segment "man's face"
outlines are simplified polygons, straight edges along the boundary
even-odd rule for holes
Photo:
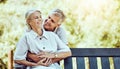
[[[44,23],[44,27],[46,31],[54,31],[57,26],[58,28],[59,24],[60,23],[58,23],[60,19],[60,17],[58,17],[52,14],[50,14],[47,19],[46,19]]]

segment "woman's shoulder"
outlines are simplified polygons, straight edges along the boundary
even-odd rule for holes
[[[24,31],[23,36],[26,36],[30,34],[30,32],[25,32]]]
[[[22,35],[23,38],[31,34],[29,33],[31,32],[24,32]]]
[[[51,31],[46,31],[47,36],[54,38],[58,37],[56,36],[58,35]]]

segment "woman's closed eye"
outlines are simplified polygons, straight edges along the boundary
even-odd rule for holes
[[[41,20],[41,16],[37,17],[39,16],[36,16],[35,19],[39,19],[40,18]]]

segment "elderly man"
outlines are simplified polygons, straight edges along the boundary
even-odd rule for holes
[[[61,10],[57,9],[54,10],[49,14],[47,19],[45,21],[43,26],[46,31],[51,31],[56,33],[62,41],[66,44],[68,44],[65,31],[64,32],[63,28],[60,27],[60,26],[65,19],[65,15],[64,14]]]

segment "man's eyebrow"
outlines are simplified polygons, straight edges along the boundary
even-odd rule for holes
[[[55,21],[49,16],[48,15],[49,20],[50,18],[52,22],[55,23]]]
[[[48,18],[51,18],[49,15]]]

